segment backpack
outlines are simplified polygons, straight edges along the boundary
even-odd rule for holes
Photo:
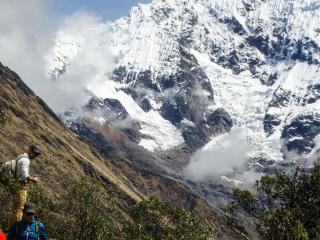
[[[22,155],[17,158],[18,159],[11,160],[6,162],[1,165],[0,166],[0,172],[5,173],[5,174],[14,178],[18,178],[20,176],[17,176],[17,164],[20,159],[24,157],[24,155]]]
[[[34,228],[35,233],[37,236],[37,240],[40,240],[39,224],[39,223],[36,219],[35,226],[35,230]],[[15,237],[19,234],[19,226],[21,222],[20,220],[19,223],[18,221],[16,226],[15,233]],[[14,239],[12,240],[16,240],[16,238],[12,238]]]

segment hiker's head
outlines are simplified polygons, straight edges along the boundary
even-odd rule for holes
[[[36,213],[36,205],[33,203],[29,202],[25,204],[23,211],[23,220],[27,222],[32,222]]]
[[[29,147],[28,156],[31,159],[33,159],[37,157],[41,154],[41,151],[39,146],[35,144],[34,144]]]

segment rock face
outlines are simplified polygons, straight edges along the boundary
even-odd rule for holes
[[[249,146],[248,151],[248,166],[258,166],[259,171],[267,172],[285,160],[290,162],[291,151],[307,158],[319,150],[318,114],[320,110],[320,79],[319,75],[320,47],[319,27],[320,23],[320,9],[318,0],[276,0],[272,1],[256,0],[181,0],[171,1],[155,0],[149,4],[140,4],[132,9],[129,16],[104,25],[111,33],[111,52],[116,64],[109,78],[104,75],[108,94],[97,94],[99,100],[91,99],[81,111],[63,116],[67,124],[83,124],[98,131],[97,124],[110,126],[125,135],[137,148],[141,147],[158,161],[154,170],[164,167],[172,174],[176,174],[188,164],[193,153],[211,142],[217,135],[228,132],[233,127],[242,128]],[[58,35],[48,70],[58,81],[64,81],[63,72],[67,72],[77,51],[86,47],[84,39],[62,30]],[[67,36],[68,44],[63,44],[64,36]],[[88,138],[87,131],[81,133]],[[64,52],[71,54],[61,57]],[[133,152],[126,150],[129,155]]]
[[[295,118],[289,125],[285,126],[282,133],[282,137],[285,141],[286,146],[289,151],[293,151],[294,150],[298,152],[298,154],[306,154],[310,153],[315,146],[316,146],[315,137],[320,134],[320,117],[319,113],[315,114],[307,114],[301,115]]]

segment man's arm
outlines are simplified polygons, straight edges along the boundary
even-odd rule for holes
[[[20,180],[24,182],[25,181],[39,182],[39,178],[36,176],[30,176],[29,173],[30,160],[26,159],[22,159],[21,163],[21,167]]]
[[[25,181],[29,180],[30,177],[29,172],[30,160],[26,158],[22,158],[19,162],[21,164],[20,167],[20,175],[19,180],[24,182]]]
[[[15,239],[16,235],[15,237],[16,233],[16,229],[17,225],[16,223],[14,224],[10,227],[9,232],[7,238],[7,240],[11,240]]]
[[[44,225],[41,223],[39,225],[40,239],[43,240],[49,240],[49,238],[46,230]]]

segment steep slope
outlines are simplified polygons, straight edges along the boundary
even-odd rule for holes
[[[43,152],[39,160],[31,164],[35,174],[39,175],[50,198],[54,199],[64,194],[63,184],[68,180],[77,179],[86,174],[91,175],[99,179],[105,184],[107,192],[116,192],[124,202],[121,206],[124,213],[128,213],[133,204],[149,197],[155,196],[168,201],[177,203],[188,209],[203,212],[211,212],[210,208],[206,202],[190,191],[187,187],[173,179],[167,178],[160,175],[155,175],[148,171],[139,169],[118,153],[97,148],[81,137],[74,133],[63,124],[44,102],[31,91],[16,74],[6,67],[0,64],[0,106],[5,112],[7,120],[0,132],[0,150],[1,162],[13,158],[25,150],[30,143],[39,143]],[[217,226],[223,239],[234,239],[222,222]],[[217,222],[221,221],[216,217]]]

